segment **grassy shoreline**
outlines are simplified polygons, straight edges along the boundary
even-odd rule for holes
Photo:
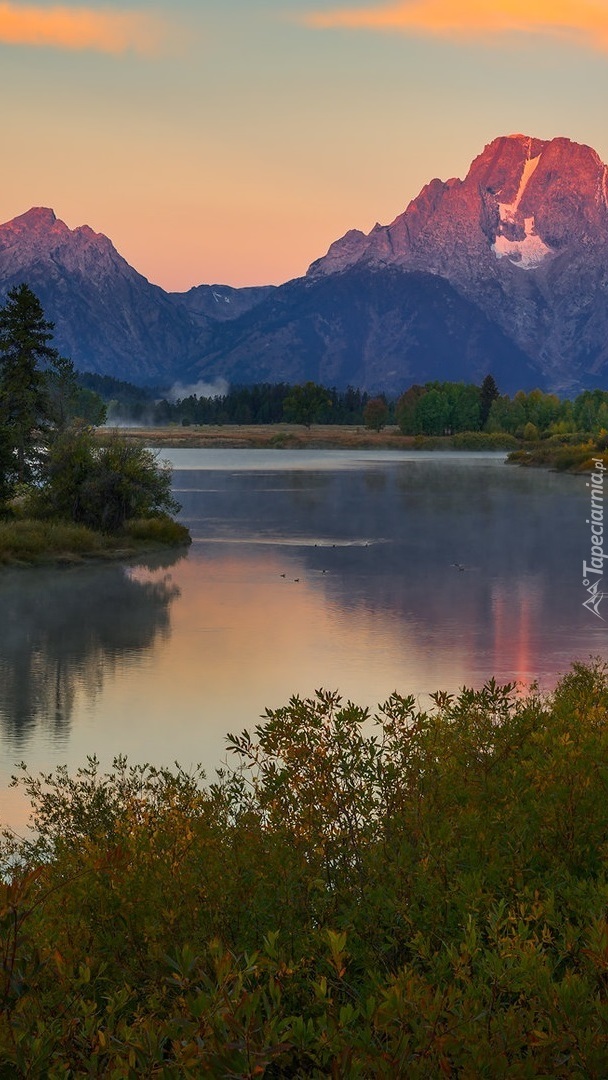
[[[378,432],[359,427],[332,425],[313,425],[309,428],[291,424],[255,425],[227,425],[177,426],[120,429],[122,436],[127,440],[160,450],[167,449],[248,449],[398,450],[443,451],[504,451],[507,464],[520,465],[527,468],[545,468],[553,471],[583,474],[593,470],[593,459],[602,458],[608,468],[608,451],[597,449],[595,439],[590,436],[587,441],[571,442],[568,436],[540,440],[536,443],[525,442],[510,435],[469,432],[448,436],[403,435],[397,427],[388,427]]]
[[[423,449],[456,450],[460,449],[507,450],[518,448],[522,443],[508,435],[498,436],[481,433],[464,433],[460,435],[436,437],[405,435],[394,425],[378,432],[359,426],[313,424],[310,428],[293,424],[245,425],[227,424],[219,425],[120,428],[122,438],[154,448],[215,449],[326,449],[350,450],[371,449],[410,450]],[[101,435],[108,432],[100,429]]]
[[[99,561],[126,560],[171,548],[187,547],[191,541],[189,531],[183,526],[169,518],[137,519],[127,523],[124,530],[116,534],[105,534],[83,526],[62,522],[26,518],[0,522],[0,567],[67,566]]]
[[[507,463],[517,465],[526,468],[542,468],[557,472],[564,472],[572,474],[584,475],[594,470],[596,461],[602,460],[605,467],[608,466],[608,451],[604,449],[598,449],[594,440],[589,442],[571,445],[560,443],[552,443],[546,442],[533,446],[528,445],[509,454]]]

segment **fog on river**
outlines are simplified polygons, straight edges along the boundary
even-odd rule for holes
[[[372,708],[394,691],[417,694],[425,704],[431,691],[481,685],[488,677],[551,686],[573,659],[607,654],[607,624],[583,608],[582,563],[588,553],[588,493],[584,478],[506,467],[503,455],[377,452],[175,450],[163,454],[174,466],[174,488],[194,541],[189,551],[152,558],[136,566],[106,565],[60,569],[4,570],[0,573],[0,818],[20,826],[26,813],[22,801],[6,786],[16,763],[23,759],[35,771],[66,763],[73,769],[95,752],[106,765],[120,752],[137,762],[203,764],[210,776],[223,757],[225,733],[256,725],[264,708],[284,705],[292,694],[309,695],[322,686]]]

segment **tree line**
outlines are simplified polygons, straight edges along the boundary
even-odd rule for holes
[[[104,400],[109,424],[120,422],[157,426],[172,425],[271,424],[284,423],[364,426],[376,430],[391,426],[408,435],[441,436],[469,432],[510,435],[530,441],[549,435],[563,436],[608,431],[608,390],[586,390],[570,401],[538,389],[519,391],[512,397],[501,393],[493,376],[489,373],[479,385],[465,382],[434,381],[421,385],[414,384],[396,398],[371,394],[351,386],[344,390],[325,387],[311,381],[298,385],[264,383],[247,386],[234,386],[225,392],[211,396],[192,394],[173,400],[159,388],[142,388],[125,381],[89,373],[78,374],[78,385],[95,400]]]

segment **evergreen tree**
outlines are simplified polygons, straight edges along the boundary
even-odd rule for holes
[[[56,409],[49,393],[49,378],[54,378],[65,386],[74,378],[70,361],[65,361],[51,344],[53,324],[46,320],[39,299],[25,283],[9,290],[6,303],[0,310],[0,424],[7,434],[13,452],[15,479],[21,482],[31,479],[35,474],[40,455],[40,436],[56,418]]]
[[[490,373],[484,379],[481,385],[480,394],[480,425],[483,430],[487,422],[493,402],[499,398],[499,391],[494,378]]]

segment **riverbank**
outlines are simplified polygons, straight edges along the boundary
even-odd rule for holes
[[[156,448],[279,449],[323,449],[332,450],[389,449],[400,450],[431,449],[514,450],[522,445],[510,435],[492,435],[476,432],[438,437],[403,435],[396,426],[386,428],[379,432],[360,427],[333,425],[313,425],[309,428],[302,425],[284,424],[260,425],[227,425],[217,425],[120,428],[121,436],[133,442]],[[108,429],[99,429],[101,435],[107,435]]]
[[[119,429],[121,434],[128,441],[157,449],[227,449],[354,450],[487,451],[505,451],[507,464],[579,474],[589,473],[594,467],[594,459],[601,458],[608,469],[608,450],[597,450],[597,440],[591,436],[585,441],[572,441],[586,436],[554,436],[535,443],[527,442],[505,433],[465,432],[449,436],[403,435],[397,426],[388,427],[379,432],[360,427],[332,425],[313,425],[309,428],[294,424],[248,425],[220,425],[148,427]]]
[[[528,445],[508,454],[507,464],[513,464],[528,468],[542,468],[554,471],[581,474],[585,474],[593,471],[598,460],[602,460],[605,467],[608,467],[608,451],[604,449],[598,449],[596,440],[591,439],[587,442],[574,444],[546,441],[534,446]]]
[[[0,566],[71,565],[92,561],[124,560],[162,550],[189,545],[192,539],[187,528],[168,517],[135,519],[127,523],[121,533],[107,534],[79,525],[34,519],[25,519],[0,522]]]

